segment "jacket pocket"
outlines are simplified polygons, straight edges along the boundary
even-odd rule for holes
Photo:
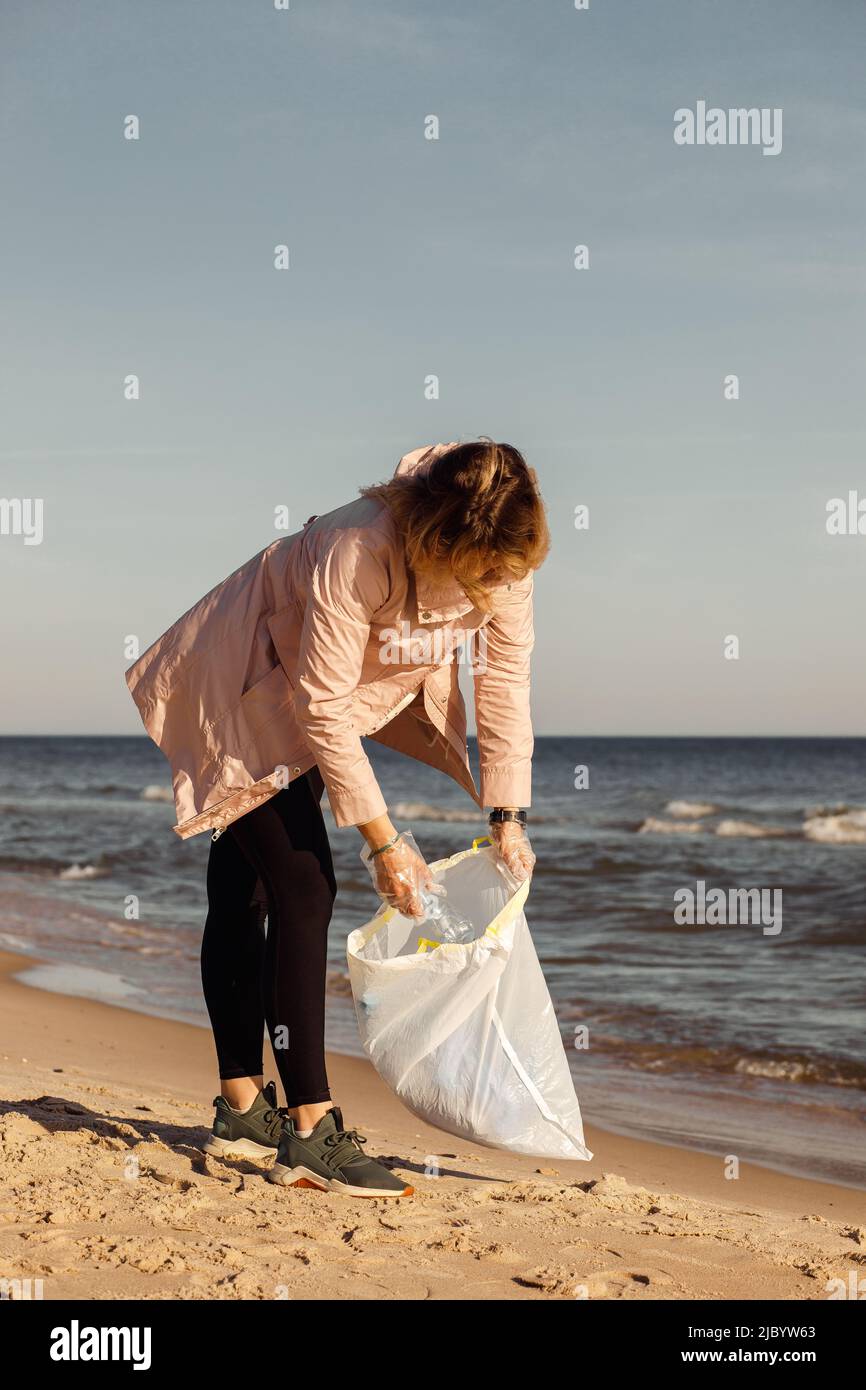
[[[267,620],[268,629],[281,665],[292,685],[297,671],[303,618],[297,606],[293,603],[271,614]]]
[[[207,738],[210,751],[217,762],[241,756],[244,751],[261,739],[262,732],[276,721],[287,717],[293,705],[294,691],[282,664],[276,666],[246,691],[236,706],[226,712],[207,728]]]
[[[242,724],[252,736],[281,715],[292,702],[294,695],[294,688],[283,666],[279,664],[258,681],[244,693],[241,699],[239,709]]]

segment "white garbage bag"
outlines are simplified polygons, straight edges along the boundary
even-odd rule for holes
[[[438,944],[425,938],[425,926],[385,905],[370,922],[348,935],[348,966],[362,1044],[380,1076],[414,1114],[445,1131],[485,1145],[537,1156],[588,1160],[594,1157],[585,1145],[580,1111],[554,1010],[523,911],[530,883],[519,886],[498,868],[494,849],[479,849],[477,840],[471,848],[430,866],[458,911],[476,926],[477,936],[467,944]]]

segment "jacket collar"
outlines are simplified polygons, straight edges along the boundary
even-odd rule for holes
[[[454,620],[472,610],[474,606],[460,585],[455,581],[444,584],[434,583],[429,576],[413,571],[415,579],[416,595],[420,623],[431,623]]]

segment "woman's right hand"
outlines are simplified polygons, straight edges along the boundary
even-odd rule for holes
[[[433,877],[425,861],[415,848],[401,838],[391,847],[373,856],[369,861],[375,886],[381,897],[404,916],[424,917],[424,910],[421,900],[421,891],[429,891],[433,883]]]

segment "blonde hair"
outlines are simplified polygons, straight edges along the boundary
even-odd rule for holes
[[[416,471],[361,489],[362,496],[379,499],[392,513],[402,534],[409,568],[419,571],[437,571],[446,566],[476,607],[489,612],[491,588],[509,578],[521,578],[539,567],[549,551],[550,537],[536,476],[515,447],[483,438],[479,441],[456,445]]]

